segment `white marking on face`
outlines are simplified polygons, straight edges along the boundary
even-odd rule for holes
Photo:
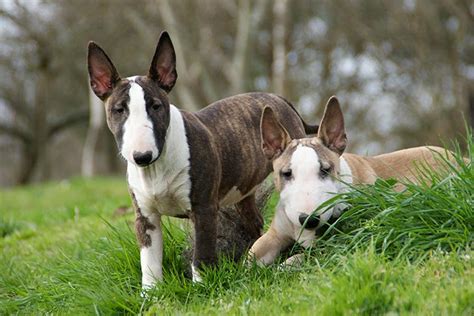
[[[290,167],[292,171],[292,179],[286,181],[280,194],[280,203],[290,221],[295,225],[302,227],[298,217],[303,214],[310,215],[324,202],[331,198],[333,194],[338,191],[336,181],[329,176],[322,178],[320,172],[321,167],[318,155],[313,148],[299,144],[291,157],[289,168]],[[320,222],[325,222],[332,216],[332,210],[326,210],[320,217]]]
[[[144,92],[141,86],[134,81],[134,77],[129,78],[130,82],[129,97],[129,102],[128,106],[129,110],[129,115],[123,127],[123,133],[121,153],[122,155],[127,161],[135,164],[133,153],[136,152],[143,153],[148,152],[152,152],[152,160],[155,160],[159,154],[154,135],[153,128],[153,124],[149,117],[146,109],[146,105],[144,97]]]
[[[180,111],[174,106],[170,104],[170,121],[165,140],[163,151],[159,159],[149,166],[142,168],[130,162],[127,165],[127,174],[129,186],[133,191],[144,216],[157,212],[163,215],[177,216],[178,215],[186,215],[187,211],[191,209],[190,194],[191,188],[191,181],[189,173],[190,165],[190,153],[185,130],[183,118]]]
[[[147,219],[155,226],[155,230],[146,230],[146,233],[151,237],[151,243],[149,247],[142,247],[140,250],[140,259],[142,275],[142,289],[145,290],[152,288],[157,281],[161,281],[163,277],[162,269],[163,247],[163,243],[160,216],[153,214]]]

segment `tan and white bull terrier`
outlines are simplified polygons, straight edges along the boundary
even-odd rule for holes
[[[254,193],[255,189],[271,171],[271,164],[261,151],[260,122],[262,111],[265,106],[271,108],[293,139],[306,137],[306,133],[315,133],[318,127],[306,125],[291,104],[279,96],[263,93],[243,94],[218,101],[195,113],[180,110],[170,103],[168,96],[177,79],[175,52],[168,33],[162,32],[147,75],[121,78],[108,56],[97,44],[90,42],[88,49],[88,67],[91,87],[97,96],[104,101],[108,125],[116,140],[120,153],[127,162],[127,173],[129,188],[136,212],[136,234],[141,247],[140,254],[143,288],[152,287],[156,281],[162,279],[162,260],[163,246],[161,224],[161,216],[189,217],[193,222],[195,234],[194,239],[195,243],[192,268],[194,280],[199,280],[198,268],[203,264],[208,265],[216,263],[216,227],[217,211],[220,206],[236,204],[239,214],[248,225],[253,241],[260,237],[263,222],[260,212],[256,209]]]
[[[262,147],[266,156],[273,164],[275,188],[280,192],[280,198],[269,230],[255,242],[250,251],[250,258],[265,266],[272,263],[281,251],[296,241],[304,247],[309,247],[315,238],[315,230],[326,222],[333,216],[338,217],[341,211],[340,205],[325,211],[319,216],[314,216],[313,211],[334,195],[348,189],[348,184],[373,184],[377,178],[387,179],[394,178],[399,180],[415,182],[420,179],[417,171],[421,164],[436,168],[440,166],[439,155],[449,154],[445,149],[437,147],[420,147],[407,149],[372,157],[366,157],[353,154],[343,154],[347,142],[342,111],[336,97],[331,97],[327,103],[317,136],[313,138],[293,139],[284,126],[282,126],[271,108],[265,108],[262,115],[261,126]]]

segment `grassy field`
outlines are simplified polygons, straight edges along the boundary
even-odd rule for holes
[[[90,180],[80,179],[0,191],[0,314],[138,314],[194,314],[217,315],[224,314],[263,315],[296,314],[300,315],[401,314],[474,315],[474,254],[472,249],[474,238],[474,170],[465,164],[447,178],[433,177],[434,185],[410,186],[402,193],[394,193],[391,180],[364,188],[342,197],[351,207],[334,226],[307,252],[305,262],[301,267],[282,271],[277,265],[266,268],[250,267],[222,260],[218,269],[206,271],[203,284],[194,284],[184,276],[185,262],[180,253],[187,246],[186,223],[177,219],[165,219],[165,281],[158,286],[147,300],[140,297],[139,253],[133,232],[133,214],[118,215],[115,211],[130,204],[124,179],[97,178]],[[273,196],[265,212],[269,219],[277,197]],[[470,144],[471,159],[474,146]]]

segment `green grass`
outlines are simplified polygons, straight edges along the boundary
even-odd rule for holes
[[[133,214],[113,215],[116,209],[130,204],[124,179],[79,179],[0,191],[0,314],[206,314],[273,315],[286,314],[317,315],[386,314],[468,315],[474,314],[474,253],[472,249],[474,238],[474,172],[471,166],[461,163],[462,168],[455,168],[448,179],[429,173],[435,183],[421,186],[408,185],[403,193],[392,191],[392,181],[380,182],[340,197],[351,207],[306,254],[306,260],[301,267],[282,271],[276,265],[265,268],[235,264],[222,258],[219,268],[205,272],[203,284],[194,284],[184,276],[186,264],[181,252],[187,247],[187,234],[183,220],[165,218],[165,243],[164,282],[158,285],[148,299],[141,299],[140,291],[139,253],[133,231]],[[274,195],[266,208],[266,220],[270,219],[278,197]],[[472,158],[474,146],[470,140],[468,155]]]

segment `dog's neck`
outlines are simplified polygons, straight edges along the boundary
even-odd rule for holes
[[[181,113],[174,105],[170,105],[170,123],[168,127],[163,150],[159,158],[149,166],[145,167],[139,167],[132,163],[128,162],[127,167],[127,171],[129,183],[132,188],[136,188],[140,190],[151,192],[157,196],[176,186],[172,184],[177,180],[180,182],[189,180],[190,153],[183,119]]]

